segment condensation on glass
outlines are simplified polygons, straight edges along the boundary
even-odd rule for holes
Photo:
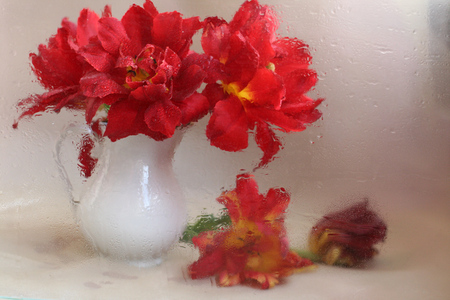
[[[336,299],[441,299],[450,293],[446,279],[450,266],[448,258],[449,244],[450,142],[448,131],[450,124],[450,5],[448,0],[332,1],[260,0],[264,4],[274,5],[281,17],[280,34],[300,38],[310,45],[314,67],[321,79],[310,96],[327,98],[321,106],[324,118],[303,132],[282,135],[285,146],[268,168],[258,170],[255,175],[262,191],[274,186],[288,188],[292,198],[286,221],[292,247],[304,247],[310,227],[322,214],[369,196],[374,207],[384,218],[388,226],[388,237],[372,267],[364,271],[321,267],[314,273],[289,277],[286,285],[276,287],[277,296],[325,299],[332,296]],[[3,271],[0,277],[0,296],[52,299],[137,298],[153,294],[155,299],[274,298],[272,293],[258,293],[249,288],[216,289],[209,280],[190,282],[184,268],[196,258],[196,252],[189,247],[175,249],[165,264],[152,270],[134,268],[100,258],[86,244],[75,223],[73,212],[53,158],[54,145],[67,121],[79,121],[84,118],[64,111],[57,115],[50,114],[22,123],[16,131],[11,126],[18,115],[14,103],[30,94],[44,92],[31,75],[28,56],[55,31],[65,15],[74,21],[83,7],[89,7],[100,13],[106,3],[112,5],[113,16],[121,16],[133,1],[17,1],[3,0],[0,4],[0,55],[3,63],[0,78],[0,266]],[[216,213],[220,207],[214,200],[225,189],[232,189],[237,172],[251,170],[262,153],[253,143],[245,152],[227,153],[210,146],[204,135],[207,120],[203,119],[187,131],[176,153],[174,167],[187,198],[190,219],[203,212]],[[242,1],[194,0],[173,1],[153,1],[160,11],[179,10],[187,16],[198,15],[202,18],[218,14],[229,20]]]

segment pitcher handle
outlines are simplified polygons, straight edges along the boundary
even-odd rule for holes
[[[86,124],[72,123],[65,128],[56,143],[54,153],[54,158],[58,168],[59,173],[66,187],[71,203],[77,205],[80,201],[80,197],[81,191],[77,191],[74,194],[74,187],[73,182],[70,178],[65,165],[62,159],[64,144],[67,141],[71,138],[73,143],[77,142],[78,145],[81,141],[81,137],[88,135],[97,146],[101,145],[99,137],[92,131],[91,127]],[[83,180],[81,176],[78,176],[77,185],[81,187],[85,184],[87,180]],[[77,157],[77,162],[76,164],[79,168],[78,154]],[[101,152],[103,147],[99,147]]]

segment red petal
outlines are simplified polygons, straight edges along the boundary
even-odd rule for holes
[[[247,148],[248,144],[248,130],[247,117],[241,103],[237,97],[232,96],[226,100],[218,102],[215,106],[213,113],[209,121],[206,132],[207,136],[210,140],[211,144],[223,150],[230,151],[238,151]]]
[[[284,114],[295,119],[302,124],[311,124],[319,119],[323,115],[320,111],[314,108],[320,104],[324,99],[313,100],[309,99],[313,101],[312,103],[305,102],[301,104],[294,106],[296,107],[287,105],[282,107],[282,111],[287,113]],[[299,99],[310,98],[304,96]]]
[[[286,90],[286,98],[296,97],[297,96],[306,93],[316,84],[317,80],[317,75],[314,70],[306,69],[298,69],[288,73],[283,74],[283,78]]]
[[[304,94],[300,94],[298,95],[292,95],[283,102],[281,107],[281,111],[285,112],[287,114],[295,115],[298,113],[300,113],[314,110],[324,99],[320,98],[316,100],[315,100],[309,97]]]
[[[182,21],[181,14],[177,12],[168,12],[159,14],[154,18],[152,31],[153,43],[154,44],[164,49],[168,47],[178,54],[181,47],[182,25]]]
[[[282,144],[278,138],[265,122],[258,122],[257,127],[255,138],[257,143],[259,147],[264,153],[263,157],[261,159],[260,163],[258,164],[258,168],[261,167],[266,166],[269,162],[273,160],[274,156],[282,148]]]
[[[90,124],[95,116],[99,108],[103,103],[102,99],[100,98],[88,98],[87,101],[85,117],[87,124]]]
[[[89,64],[99,72],[109,72],[115,65],[115,60],[113,56],[109,53],[105,51],[101,45],[97,43],[91,43],[80,50],[80,55],[84,57]]]
[[[212,56],[220,61],[224,61],[228,58],[229,44],[230,34],[229,27],[226,22],[218,18],[208,18],[202,35],[201,41],[202,47],[205,53]]]
[[[127,35],[130,39],[132,43],[137,45],[137,47],[142,48],[151,43],[151,33],[153,21],[153,17],[143,8],[136,5],[132,5],[128,10],[122,18],[121,21],[126,31]]]
[[[184,58],[189,53],[189,49],[192,43],[192,38],[195,33],[204,26],[202,22],[200,22],[199,17],[190,17],[192,18],[182,19],[182,31],[180,47],[177,53],[180,57]]]
[[[168,137],[160,133],[150,130],[144,120],[144,114],[148,104],[140,101],[130,98],[125,101],[119,101],[110,106],[108,114],[108,123],[104,135],[110,138],[113,142],[117,140],[131,135],[144,134],[156,140],[162,140]]]
[[[215,251],[213,252],[201,257],[195,262],[188,267],[189,274],[192,279],[196,279],[208,277],[215,275],[224,265],[225,261],[224,254],[222,251]]]
[[[173,76],[176,76],[181,67],[181,61],[179,57],[172,49],[168,48],[166,48],[164,53],[164,57],[162,61],[159,62],[159,65],[156,71],[157,72],[161,72],[159,71],[164,70],[166,74],[167,78],[169,78]]]
[[[101,98],[111,94],[128,94],[129,91],[124,87],[113,80],[109,74],[103,73],[92,72],[84,76],[80,81],[80,87],[84,95],[88,97],[99,97]]]
[[[79,80],[83,73],[82,64],[78,59],[77,55],[71,48],[67,42],[68,34],[67,30],[60,28],[56,36],[50,39],[48,48],[44,44],[39,45],[39,56],[31,52],[30,56],[33,66],[33,70],[42,85],[47,89],[78,85]]]
[[[263,202],[265,214],[266,219],[270,220],[274,220],[278,218],[283,215],[288,207],[290,200],[290,195],[285,189],[281,188],[270,188]]]
[[[190,96],[186,98],[181,101],[175,103],[181,111],[182,115],[181,120],[181,124],[186,125],[192,122],[196,122],[197,121],[208,113],[209,109],[209,103],[207,98],[201,94],[195,93]]]
[[[104,9],[102,13],[102,18],[107,18],[112,17],[112,15],[111,6],[109,5],[105,5]]]
[[[76,86],[60,89],[55,89],[47,93],[40,95],[35,95],[25,99],[21,100],[17,105],[22,108],[28,107],[20,114],[19,120],[27,116],[32,116],[40,112],[52,109],[59,113],[60,107],[59,103],[63,102],[69,107],[67,108],[81,109],[82,105],[77,106],[78,102],[82,102],[83,98],[78,92],[78,87]]]
[[[257,70],[254,76],[248,84],[239,94],[242,95],[255,105],[269,107],[277,110],[280,109],[282,101],[284,100],[285,94],[285,89],[281,77],[269,70],[265,68],[261,68]]]
[[[114,103],[120,100],[123,96],[123,95],[112,94],[102,98],[88,98],[86,101],[86,106],[85,117],[87,124],[90,124],[95,116],[98,110],[102,104],[112,105]]]
[[[229,45],[230,49],[228,55],[225,65],[225,72],[230,76],[225,79],[225,83],[240,82],[244,87],[252,79],[259,66],[259,54],[247,40],[238,32],[234,33],[229,40]]]
[[[158,11],[152,2],[153,1],[147,0],[146,0],[144,4],[143,5],[144,8],[153,18],[157,16],[159,13]]]
[[[266,123],[272,124],[276,126],[281,130],[286,132],[297,131],[304,131],[305,127],[303,120],[299,120],[292,116],[287,116],[284,112],[271,109],[261,108],[252,106],[247,108],[247,114],[253,119],[268,122]]]
[[[216,83],[211,83],[213,84],[207,84],[205,88],[202,92],[202,94],[206,96],[210,104],[211,109],[212,108],[220,101],[225,100],[228,96],[228,95],[224,93],[222,86]]]
[[[152,131],[159,132],[165,136],[170,137],[174,134],[176,127],[180,125],[182,115],[180,109],[169,101],[163,102],[159,101],[150,105],[147,109],[144,117],[145,121],[148,126]]]
[[[104,49],[116,57],[119,53],[120,48],[121,50],[122,45],[130,43],[127,33],[120,21],[114,18],[109,17],[107,18],[101,18],[98,23],[99,23],[98,34],[99,39]]]
[[[98,24],[99,16],[94,12],[88,9],[83,9],[80,13],[78,20],[77,29],[77,33],[76,37],[77,45],[80,47],[84,46],[88,44],[90,39],[91,38],[97,35],[98,31]]]
[[[307,69],[311,63],[312,56],[309,53],[308,46],[302,41],[295,38],[283,38],[274,42],[273,46],[276,52],[276,56],[272,61],[275,65],[276,72],[280,74],[285,74],[297,69]]]
[[[206,73],[203,71],[201,67],[197,65],[186,66],[184,64],[174,83],[173,88],[173,100],[182,100],[191,95],[200,87],[202,83],[204,78],[206,77]]]
[[[245,219],[255,220],[255,212],[256,208],[260,207],[263,198],[259,191],[258,185],[255,179],[251,175],[247,174],[238,175],[236,181],[236,190],[238,200],[239,198],[239,203],[238,203],[242,218]]]
[[[73,39],[76,39],[77,33],[77,25],[70,21],[66,18],[64,18],[61,23],[62,28],[66,30],[68,32],[68,36],[71,37],[66,41],[69,43],[73,42]]]
[[[279,25],[276,14],[267,6],[262,6],[256,1],[246,1],[241,7],[235,15],[230,23],[230,32],[240,31],[248,40],[251,45],[258,51],[260,58],[260,62],[265,66],[268,62],[275,54],[271,44],[274,41],[275,33]]]
[[[94,142],[90,136],[91,135],[84,135],[78,147],[79,147],[80,151],[79,153],[78,160],[79,161],[78,166],[80,169],[81,175],[85,177],[85,178],[89,178],[91,176],[94,169],[98,160],[97,158],[92,157],[92,153],[91,153],[94,147]]]
[[[169,95],[166,92],[166,86],[162,84],[146,84],[132,91],[130,94],[133,98],[149,105],[149,103],[158,102],[165,102],[168,98]]]

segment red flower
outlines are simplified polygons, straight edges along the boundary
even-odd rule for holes
[[[378,252],[374,247],[374,245],[385,240],[387,228],[386,225],[376,213],[368,209],[368,199],[341,211],[329,214],[323,217],[312,229],[309,240],[310,250],[321,258],[323,262],[331,265],[358,266],[373,258]]]
[[[209,104],[204,96],[196,92],[206,75],[200,67],[192,62],[188,54],[193,35],[202,25],[197,18],[183,19],[179,12],[158,13],[151,2],[147,1],[142,7],[133,4],[120,21],[108,15],[99,20],[97,39],[91,39],[89,46],[80,49],[80,54],[95,68],[80,80],[83,93],[88,97],[87,121],[90,122],[101,105],[106,104],[110,106],[108,113],[108,124],[104,135],[109,137],[112,141],[131,135],[143,133],[159,141],[172,136],[176,127],[195,121],[206,114],[209,108]]]
[[[80,80],[88,70],[93,68],[78,55],[76,49],[86,44],[89,39],[97,34],[97,22],[99,18],[95,13],[87,9],[83,9],[78,20],[78,26],[64,18],[62,23],[56,34],[49,39],[48,45],[41,44],[38,48],[39,54],[32,53],[30,54],[32,69],[42,86],[49,91],[41,95],[34,95],[19,102],[19,107],[24,109],[18,120],[27,116],[31,116],[44,111],[51,110],[58,112],[64,107],[77,110],[84,110],[86,105],[86,96],[80,91]],[[18,127],[16,122],[13,127]]]
[[[242,283],[254,283],[265,290],[279,283],[279,279],[290,275],[296,271],[301,271],[313,265],[309,260],[303,259],[293,252],[289,250],[283,215],[290,201],[289,194],[283,189],[271,189],[264,195],[259,194],[257,183],[247,174],[237,176],[236,190],[225,192],[216,200],[227,207],[232,223],[231,227],[217,231],[205,232],[192,239],[195,246],[199,248],[200,258],[189,267],[189,275],[194,279],[207,277],[215,275],[219,286],[230,286]]]
[[[259,5],[256,0],[251,0],[243,4],[230,23],[217,18],[207,19],[202,38],[202,45],[205,53],[211,56],[215,62],[209,65],[210,81],[204,91],[214,109],[207,128],[207,135],[213,145],[228,151],[238,151],[248,147],[248,130],[255,130],[256,143],[265,152],[259,166],[267,164],[282,146],[272,127],[285,132],[300,131],[306,129],[305,125],[315,121],[322,115],[315,109],[323,99],[314,100],[304,95],[316,84],[317,76],[313,70],[308,69],[311,58],[307,50],[307,45],[300,40],[287,38],[276,39],[275,34],[278,24],[275,14],[269,7]]]
[[[145,134],[157,140],[161,140],[172,136],[176,127],[198,120],[208,112],[209,106],[207,99],[196,91],[200,86],[206,74],[190,55],[189,50],[194,33],[203,26],[198,17],[183,19],[179,12],[159,13],[150,0],[146,0],[143,7],[133,5],[120,20],[111,17],[110,8],[106,7],[102,17],[86,9],[81,11],[77,26],[65,19],[56,36],[50,39],[48,47],[41,45],[39,49],[39,55],[32,54],[32,61],[35,72],[42,84],[49,92],[45,94],[31,97],[22,101],[21,106],[28,107],[20,116],[30,116],[39,112],[51,109],[57,112],[63,107],[85,110],[87,124],[91,123],[98,110],[106,105],[108,109],[108,123],[104,135],[114,141],[130,135]]]

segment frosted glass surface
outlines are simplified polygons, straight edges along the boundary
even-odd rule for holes
[[[262,190],[275,186],[285,187],[293,194],[287,221],[292,246],[303,247],[310,227],[318,217],[332,209],[364,196],[371,197],[373,205],[388,223],[388,237],[373,265],[363,270],[321,267],[316,272],[291,276],[285,284],[268,291],[259,291],[247,287],[217,288],[209,279],[194,281],[188,279],[184,268],[196,258],[196,250],[177,246],[162,266],[146,270],[108,261],[93,253],[78,230],[65,189],[53,158],[53,149],[63,127],[71,121],[84,119],[65,111],[58,114],[47,114],[21,123],[16,131],[11,126],[18,114],[14,106],[18,100],[43,91],[30,72],[28,54],[55,32],[64,16],[75,22],[81,9],[87,6],[100,13],[106,3],[112,5],[113,16],[120,18],[133,2],[128,0],[97,1],[20,1],[0,0],[0,55],[3,64],[0,74],[0,270],[0,296],[52,299],[212,299],[271,299],[284,296],[300,299],[448,299],[450,292],[447,278],[450,271],[450,138],[450,2],[445,0],[335,1],[311,0],[260,1],[275,6],[282,20],[279,34],[300,38],[310,45],[315,68],[321,80],[310,96],[327,98],[321,106],[323,118],[304,132],[282,135],[285,146],[268,168],[257,171],[256,178]],[[227,153],[210,146],[205,136],[206,117],[189,129],[176,153],[175,170],[187,197],[191,219],[204,210],[214,212],[219,207],[214,200],[222,190],[232,188],[240,169],[251,170],[262,154],[253,141],[247,150],[237,153]],[[202,18],[217,14],[229,20],[242,1],[180,0],[176,1],[153,1],[160,11],[180,10],[185,16],[198,15]],[[197,43],[193,49],[200,51]]]

